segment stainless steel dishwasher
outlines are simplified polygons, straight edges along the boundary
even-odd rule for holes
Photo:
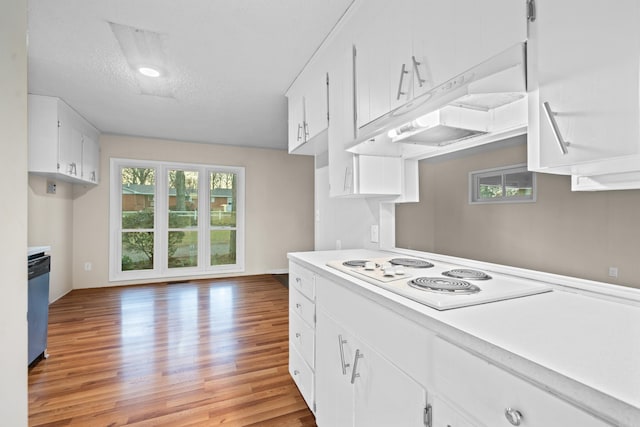
[[[35,364],[41,357],[49,357],[46,351],[47,347],[49,291],[50,256],[40,253],[28,256],[28,311],[27,315],[28,323],[28,365]]]

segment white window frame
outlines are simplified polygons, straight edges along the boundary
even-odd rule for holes
[[[536,201],[537,192],[536,177],[536,173],[528,171],[526,163],[481,170],[469,172],[469,204],[529,203]],[[532,193],[530,197],[512,196],[506,196],[504,176],[508,174],[516,173],[527,172],[532,174]],[[503,196],[499,197],[481,199],[479,196],[479,180],[484,177],[497,176],[502,175]]]
[[[218,273],[240,273],[245,271],[245,167],[224,166],[115,158],[110,158],[110,204],[109,281],[120,281],[208,275]],[[122,209],[121,168],[152,168],[156,169],[154,203],[154,269],[122,271],[121,215]],[[168,198],[169,186],[167,180],[168,171],[173,169],[195,171],[199,173],[198,200],[198,216],[207,220],[198,222],[198,264],[194,267],[169,268],[167,257],[168,217]],[[236,264],[210,266],[210,229],[210,176],[212,172],[236,173],[237,177],[236,188]]]

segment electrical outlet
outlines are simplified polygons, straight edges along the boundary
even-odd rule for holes
[[[374,243],[378,243],[379,241],[379,226],[377,225],[372,225],[370,231],[370,241]]]
[[[47,191],[46,189],[47,194],[56,194],[56,187],[57,187],[56,183],[49,181],[47,181]]]
[[[336,240],[336,250],[341,250],[342,246],[341,245],[341,240]]]
[[[91,271],[92,269],[92,263],[90,262],[85,262],[84,265],[84,270],[87,271]]]
[[[608,276],[613,278],[617,278],[619,272],[617,267],[609,267]]]

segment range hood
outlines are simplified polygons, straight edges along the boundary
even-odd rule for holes
[[[348,151],[360,154],[395,156],[410,158],[423,158],[490,142],[525,133],[527,124],[526,74],[525,64],[526,44],[520,43],[449,80],[358,129],[357,138],[347,147]]]

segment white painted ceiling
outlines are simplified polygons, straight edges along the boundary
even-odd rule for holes
[[[287,117],[285,91],[352,1],[348,0],[29,0],[29,51],[28,84],[30,93],[60,97],[101,131],[108,133],[231,145],[287,149]],[[170,88],[171,97],[143,94],[135,71],[130,67],[108,22],[162,34],[167,73],[162,83]]]

